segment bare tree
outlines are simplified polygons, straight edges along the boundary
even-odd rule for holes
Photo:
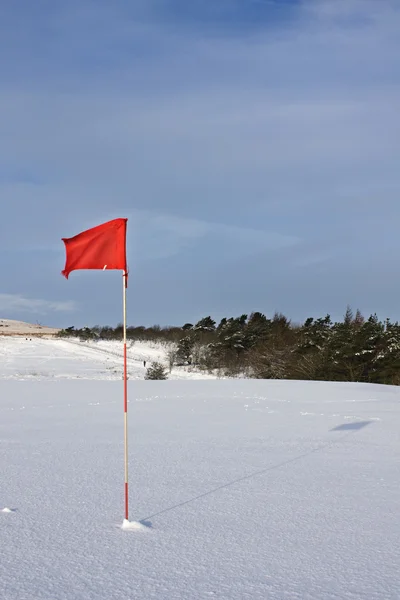
[[[176,344],[171,344],[169,349],[167,353],[169,370],[169,373],[171,373],[176,361],[177,352],[177,348]]]

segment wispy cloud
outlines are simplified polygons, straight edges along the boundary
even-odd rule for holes
[[[72,301],[68,301],[54,302],[43,299],[28,298],[17,294],[8,294],[0,293],[0,310],[4,312],[8,311],[23,312],[46,315],[45,314],[57,312],[71,312],[77,309],[77,304]]]
[[[300,240],[298,237],[283,234],[274,231],[243,227],[197,219],[181,217],[165,213],[136,210],[128,214],[130,218],[129,230],[132,236],[132,248],[135,256],[142,260],[173,257],[181,252],[196,252],[196,248],[218,244],[222,251],[227,251],[230,257],[234,255],[244,256],[266,250],[278,250],[298,244]]]

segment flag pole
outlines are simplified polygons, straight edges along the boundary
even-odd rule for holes
[[[123,284],[123,344],[124,348],[123,352],[124,356],[124,370],[123,374],[124,386],[124,465],[125,483],[124,487],[125,497],[125,520],[129,522],[129,507],[128,500],[129,496],[128,491],[128,380],[127,357],[127,308],[126,304],[127,294],[127,273],[124,269],[122,278]]]

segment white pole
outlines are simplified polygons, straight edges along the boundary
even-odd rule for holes
[[[128,501],[129,497],[128,490],[128,380],[127,357],[127,308],[126,304],[127,290],[127,273],[125,270],[123,273],[123,324],[124,368],[124,373],[123,377],[124,381],[124,448],[125,494],[125,520],[129,521],[129,506]]]

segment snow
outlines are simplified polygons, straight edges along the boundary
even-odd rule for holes
[[[149,528],[145,525],[136,521],[130,521],[126,519],[124,519],[121,527],[123,530],[138,531],[145,531]]]
[[[5,353],[1,360],[10,359],[0,382],[0,507],[12,507],[12,513],[0,512],[0,598],[6,600],[112,600],[128,599],[193,600],[212,598],[227,600],[398,600],[400,585],[400,523],[398,516],[400,501],[400,388],[355,384],[230,380],[152,382],[130,379],[129,385],[130,524],[124,522],[122,381],[105,380],[96,351],[85,347],[80,355],[73,345],[35,344],[36,359],[22,344],[12,353]],[[16,373],[27,359],[30,369],[48,371],[49,377],[17,381]],[[82,379],[66,379],[74,368],[81,370]]]
[[[123,347],[121,341],[97,341],[81,342],[76,339],[43,338],[39,337],[26,340],[24,337],[0,336],[0,379],[37,380],[72,379],[121,380],[123,371]],[[162,362],[168,370],[168,353],[170,346],[166,344],[137,342],[128,344],[128,360],[129,378],[134,379],[143,379],[147,368],[154,361]],[[172,379],[215,379],[215,377],[186,367],[174,367],[168,377]],[[146,360],[146,369],[143,365]]]

